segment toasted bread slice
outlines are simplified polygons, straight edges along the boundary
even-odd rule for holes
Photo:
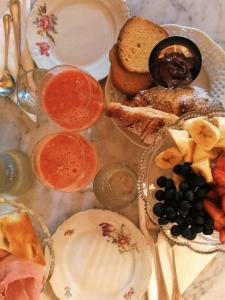
[[[146,73],[149,69],[148,64],[150,54],[154,47],[162,40],[169,36],[165,29],[143,18],[139,17],[133,17],[126,22],[121,31],[118,40],[118,57],[121,64],[124,68],[130,72]]]
[[[126,128],[133,133],[137,135],[147,144],[152,142],[152,136],[161,128],[165,125],[172,125],[179,118],[173,114],[169,114],[150,107],[130,107],[123,105],[120,103],[110,103],[107,108],[107,112],[108,116],[115,118],[121,126]]]
[[[0,217],[0,249],[6,251],[15,256],[29,260],[33,261],[40,264],[45,265],[45,261],[39,241],[36,235],[29,217],[26,212],[18,213],[16,212],[9,215]]]
[[[110,52],[109,59],[110,57],[111,67],[110,77],[114,86],[123,93],[130,95],[134,95],[138,92],[142,90],[148,89],[152,85],[152,81],[150,73],[142,73],[144,74],[139,73],[129,72],[122,67],[119,63],[117,56],[117,45],[114,45]]]

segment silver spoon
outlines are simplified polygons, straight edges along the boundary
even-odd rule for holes
[[[37,89],[34,89],[32,82],[37,80],[35,79],[40,77],[40,75],[43,71],[36,68],[29,72],[25,71],[22,64],[21,51],[21,8],[19,0],[11,0],[9,5],[11,16],[12,14],[14,33],[15,37],[15,41],[17,53],[18,65],[19,68],[17,78],[17,103],[26,111],[30,113],[35,115],[40,113],[39,105],[38,104]]]
[[[4,63],[3,74],[1,78],[0,79],[0,95],[2,96],[6,96],[11,94],[15,91],[16,83],[13,77],[9,71],[8,68],[8,56],[9,40],[11,24],[11,17],[9,14],[5,14],[7,15],[4,15],[3,20],[5,36],[5,46]]]

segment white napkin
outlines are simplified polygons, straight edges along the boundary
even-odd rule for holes
[[[176,266],[180,290],[182,294],[199,274],[208,264],[215,256],[217,254],[212,254],[204,255],[198,254],[190,250],[186,247],[174,246],[175,248]],[[167,285],[168,291],[171,296],[172,293],[172,277],[171,254],[171,250],[169,244],[161,233],[158,240],[158,242],[161,262],[162,264],[165,281]],[[148,240],[149,236],[146,227],[144,209],[144,205],[143,201],[139,198],[139,208],[140,228]],[[153,300],[157,299],[157,291],[156,284],[155,269],[153,264],[153,271],[149,286],[148,292],[148,296],[149,300]]]
[[[34,65],[27,46],[25,34],[26,22],[27,16],[29,13],[31,9],[31,0],[21,0],[21,40],[22,56],[22,60],[24,69],[28,71],[28,70],[32,69]],[[16,79],[18,70],[18,66],[17,59],[15,44],[13,27],[11,22],[10,44],[9,49],[8,64],[10,72],[11,72],[15,79]],[[4,61],[4,30],[2,16],[5,13],[9,13],[9,10],[6,9],[9,2],[9,0],[8,1],[4,0],[3,7],[1,3],[0,20],[0,36],[2,37],[0,45],[0,74],[2,74]],[[10,96],[11,99],[15,102],[16,102],[16,96],[15,94]],[[30,118],[34,121],[36,121],[36,117],[30,114],[28,114]]]

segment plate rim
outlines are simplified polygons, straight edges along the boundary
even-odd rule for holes
[[[40,68],[45,68],[49,69],[59,64],[58,62],[51,62],[47,64],[46,57],[50,57],[48,55],[44,55],[38,54],[34,51],[38,51],[36,46],[36,50],[29,36],[32,34],[38,35],[37,34],[31,26],[34,15],[40,5],[47,4],[52,0],[36,0],[33,5],[31,10],[28,15],[26,20],[25,33],[26,38],[30,54],[36,65]],[[127,4],[126,0],[95,0],[96,2],[100,2],[103,4],[104,2],[109,3],[115,7],[117,11],[119,7],[121,13],[116,15],[120,17],[122,25],[130,18],[130,10]],[[103,80],[107,75],[109,71],[110,63],[107,54],[103,61],[104,67],[99,73],[99,69],[97,75],[95,71],[89,73],[97,80]],[[49,41],[46,38],[40,37],[41,42],[40,43]],[[117,28],[114,36],[118,36],[119,32],[119,28]],[[60,64],[65,64],[69,62],[64,61],[60,61]],[[64,2],[64,0],[56,0],[60,2]],[[81,70],[86,68],[80,67]],[[97,61],[93,61],[92,64],[93,64]]]
[[[53,241],[55,245],[55,239],[61,239],[62,232],[69,226],[76,222],[80,217],[85,217],[92,216],[91,220],[93,221],[93,216],[96,220],[97,224],[99,215],[107,221],[109,221],[111,216],[113,223],[124,224],[128,228],[130,233],[134,233],[133,237],[137,237],[137,241],[142,244],[142,249],[140,255],[142,255],[142,259],[144,258],[146,266],[146,270],[148,270],[148,274],[143,274],[143,282],[142,289],[138,291],[135,288],[135,295],[133,295],[132,300],[136,300],[140,298],[145,293],[148,288],[151,277],[152,271],[152,263],[153,257],[152,259],[153,254],[151,250],[150,246],[144,235],[138,227],[131,221],[125,217],[121,215],[116,212],[108,211],[110,210],[95,209],[91,209],[81,212],[77,212],[60,224],[52,236]],[[58,289],[53,288],[56,284],[58,288],[58,282],[61,281],[62,283],[62,277],[59,273],[61,272],[56,273],[57,271],[57,261],[55,267],[55,271],[50,281],[50,284],[56,296],[60,297],[60,299],[63,299],[67,297],[62,298],[62,291],[59,295]],[[55,247],[55,259],[57,259],[57,251]]]

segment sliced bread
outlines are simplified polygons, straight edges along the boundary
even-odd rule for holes
[[[118,38],[118,57],[121,64],[125,69],[131,72],[145,73],[149,71],[148,62],[150,54],[153,49],[155,45],[168,36],[168,34],[165,29],[141,17],[133,17],[126,22],[122,29]]]
[[[111,64],[111,68],[110,77],[113,84],[117,89],[126,94],[130,95],[134,95],[138,92],[142,90],[147,89],[152,86],[152,81],[151,76],[149,72],[145,73],[140,73],[130,72],[124,69],[119,63],[117,56],[117,45],[113,45],[115,46],[111,49],[109,57]]]

